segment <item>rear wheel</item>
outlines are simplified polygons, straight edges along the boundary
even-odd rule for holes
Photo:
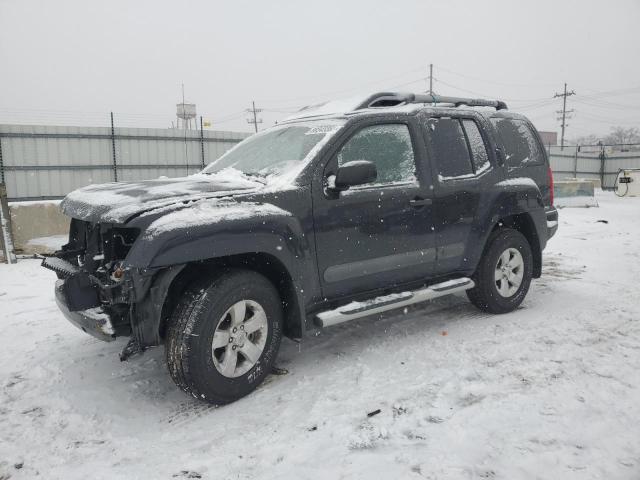
[[[473,289],[467,291],[467,296],[474,305],[480,309],[492,313],[506,313],[514,310],[522,303],[528,291],[532,276],[533,259],[530,244],[524,236],[516,230],[505,228],[492,233],[487,243],[484,253],[473,278],[476,285]]]
[[[282,307],[278,292],[265,277],[253,271],[231,270],[212,279],[195,282],[188,287],[172,315],[167,332],[166,355],[169,371],[174,382],[187,393],[211,403],[220,405],[234,401],[251,392],[262,382],[273,366],[279,347],[282,334]]]

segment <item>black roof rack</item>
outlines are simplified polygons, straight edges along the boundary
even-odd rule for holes
[[[388,107],[406,104],[418,103],[431,104],[452,104],[456,107],[463,105],[474,107],[481,106],[492,107],[498,110],[508,109],[506,103],[499,100],[491,100],[444,96],[426,93],[424,94],[404,93],[390,92],[380,92],[370,96],[355,109]]]

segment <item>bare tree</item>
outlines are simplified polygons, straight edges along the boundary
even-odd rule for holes
[[[605,143],[610,144],[625,144],[640,143],[640,130],[635,127],[631,127],[627,128],[620,126],[611,127],[611,132],[605,139]]]
[[[578,145],[595,145],[603,139],[602,137],[594,134],[590,134],[588,135],[579,137],[575,139],[575,143]]]

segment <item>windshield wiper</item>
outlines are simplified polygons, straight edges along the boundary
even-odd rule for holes
[[[264,175],[256,172],[243,172],[234,168],[234,174],[237,174],[238,176],[247,178],[252,181],[256,181],[262,184],[266,184],[267,182]],[[223,174],[224,170],[225,169],[214,172],[201,172],[205,174],[213,176]]]
[[[265,176],[265,175],[255,172],[242,172],[243,175],[253,180],[257,180],[259,182],[263,184],[267,183]]]

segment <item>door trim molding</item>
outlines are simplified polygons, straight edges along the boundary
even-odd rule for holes
[[[325,269],[323,277],[326,282],[331,283],[342,281],[409,267],[417,264],[434,263],[436,259],[436,248],[428,248],[415,251],[406,252],[380,257],[337,265],[331,266]]]

